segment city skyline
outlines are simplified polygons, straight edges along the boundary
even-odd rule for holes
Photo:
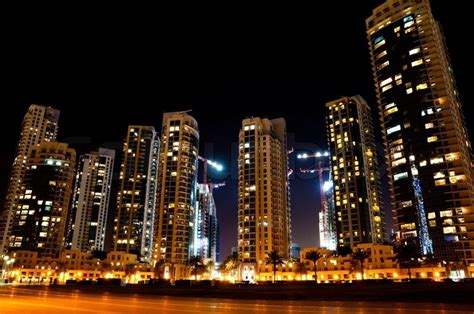
[[[305,113],[305,109],[300,113],[280,114],[284,117],[288,119],[289,118],[291,122],[288,123],[288,129],[289,133],[295,132],[297,141],[299,137],[303,139],[303,141],[308,141],[312,143],[318,143],[321,147],[325,147],[323,138],[325,138],[325,132],[313,132],[313,128],[307,125],[313,125],[310,123],[305,123],[306,126],[302,127],[300,126],[296,126],[295,120],[298,120],[299,118],[304,119]],[[61,120],[60,124],[65,128],[65,131],[60,131],[60,140],[64,139],[65,137],[70,138],[70,136],[78,136],[87,135],[93,136],[92,142],[97,142],[97,136],[91,132],[87,133],[87,128],[80,129],[72,123],[72,124],[67,121],[69,120]],[[54,107],[58,107],[62,112],[62,117],[65,119],[74,119],[74,117],[75,113],[80,112],[72,108],[67,108],[67,105],[63,104],[59,104],[52,102],[54,103],[46,103]],[[240,114],[239,119],[244,118],[251,115],[258,116],[268,116],[269,118],[273,118],[281,115],[279,114],[277,115],[272,112],[272,110],[259,110],[254,114]],[[160,119],[160,117],[150,118],[137,115],[132,115],[132,118],[136,120],[147,120],[142,122],[140,121],[130,121],[130,123],[146,123],[153,119],[157,121],[153,123],[155,127],[159,127],[158,122]],[[198,108],[194,108],[193,115],[196,113],[196,118],[202,127],[206,123],[206,119],[200,119],[199,115],[205,116],[207,110]],[[217,138],[216,143],[223,143],[222,138],[224,135],[216,134],[215,135],[216,131],[212,132],[206,131],[201,131],[204,137],[210,138],[215,137]],[[314,189],[306,194],[307,195],[314,194],[314,213],[316,213],[316,208],[318,205],[317,197],[318,191]],[[221,212],[229,213],[233,212],[236,208],[231,207],[232,205],[225,204]],[[109,141],[119,142],[122,135],[116,136],[111,136],[110,137],[111,133],[107,133],[110,134],[105,139]],[[3,152],[7,154],[10,152],[10,154],[5,157],[8,161],[6,161],[6,168],[9,168],[11,164],[10,159],[11,161],[11,154],[10,150]],[[329,99],[335,98],[340,94],[346,92],[341,90],[334,95],[329,95],[325,94],[324,97]],[[373,97],[369,97],[368,100],[370,106],[373,110],[375,107],[375,101]],[[275,89],[272,86],[285,86],[285,84],[270,84],[266,83],[267,89],[271,89]],[[451,42],[454,42],[456,40],[454,36],[448,36],[448,47],[451,48]],[[193,106],[190,104],[180,106],[172,105],[169,106],[174,108],[179,107],[183,109],[186,109]],[[225,167],[230,167],[233,163],[226,163],[225,160],[230,161],[232,158],[215,158],[224,160]],[[463,80],[457,75],[456,60],[454,58],[455,66],[455,75],[458,82]],[[233,129],[231,133],[236,134],[238,127],[236,123],[232,123],[232,125],[236,126],[228,129]],[[323,112],[323,103],[315,102],[315,106],[319,104],[320,111],[318,112]],[[461,97],[469,97],[467,92],[463,92],[461,88]],[[124,124],[119,121],[125,121],[124,117],[118,119],[117,123],[121,125]],[[17,135],[13,132],[8,133],[15,137],[14,142],[17,138]],[[367,49],[363,49],[362,54],[368,55]],[[380,135],[379,131],[376,131],[377,138],[378,138],[380,142]],[[363,21],[364,17],[359,17],[360,23],[364,24]],[[299,90],[302,88],[293,86],[293,90]],[[219,207],[219,195],[216,195],[217,200],[216,201]],[[315,187],[317,181],[313,180],[312,186]],[[225,251],[221,254],[224,256],[229,253]],[[221,153],[221,155],[231,155],[227,152],[225,153]],[[311,185],[307,185],[310,187],[306,187],[307,190],[311,190]],[[12,116],[12,120],[16,119],[20,120],[13,115]],[[309,206],[305,208],[310,211],[312,207]],[[20,110],[24,111],[26,107],[26,102],[24,107]],[[257,88],[258,90],[258,83],[256,83],[254,89]],[[227,147],[223,149],[226,151],[231,150]],[[371,85],[371,80],[369,79],[367,84]],[[320,118],[314,120],[321,122]],[[235,242],[230,235],[231,240],[229,241]],[[269,100],[273,98],[273,96],[269,96]],[[77,128],[73,131],[71,131],[71,128]],[[120,131],[121,135],[126,131]],[[100,119],[105,118],[102,114]],[[308,230],[307,226],[302,229]],[[301,85],[307,85],[310,83],[305,83]],[[315,242],[315,238],[310,242]],[[366,68],[370,67],[367,63]],[[217,151],[221,150],[218,146]],[[230,247],[227,243],[226,248]],[[11,128],[10,130],[15,130],[15,128]],[[295,217],[301,217],[299,214]],[[362,46],[366,43],[363,41]],[[144,112],[147,108],[143,108]],[[21,113],[17,116],[21,117]],[[19,122],[15,125],[19,126]],[[114,131],[114,133],[118,133],[118,131]],[[316,230],[313,234],[317,234]],[[54,98],[54,95],[49,97]],[[468,109],[467,106],[465,106],[465,109]],[[217,116],[217,113],[212,114]],[[297,214],[299,209],[296,209]],[[289,86],[294,85],[290,83]],[[465,101],[463,102],[466,104],[468,103]],[[311,129],[309,131],[304,129]],[[206,150],[204,146],[204,153]],[[4,159],[2,159],[2,163],[4,162]],[[217,209],[219,213],[220,208]],[[465,81],[464,84],[468,84]],[[357,93],[359,91],[353,91]],[[224,114],[221,111],[220,114]],[[120,130],[124,130],[122,127]],[[232,138],[236,138],[233,135]],[[295,198],[294,194],[292,198]],[[297,239],[296,242],[300,242]],[[440,17],[438,14],[437,18]],[[260,95],[261,97],[265,95]],[[209,133],[214,133],[212,135]],[[362,94],[365,96],[365,93]],[[230,144],[225,145],[229,146]],[[271,86],[270,88],[267,86]],[[370,92],[366,94],[370,94]],[[118,130],[118,126],[116,129]],[[5,171],[1,172],[4,173]],[[232,188],[231,191],[232,194]]]

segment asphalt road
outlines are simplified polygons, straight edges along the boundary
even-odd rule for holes
[[[427,313],[474,313],[474,307],[470,305],[457,305],[380,302],[346,302],[263,300],[241,300],[180,297],[152,296],[148,295],[100,293],[87,293],[76,290],[68,291],[54,291],[50,289],[11,287],[0,287],[0,314],[13,313],[17,314],[40,313],[54,314],[59,313],[201,313],[302,313],[410,313],[422,314]]]

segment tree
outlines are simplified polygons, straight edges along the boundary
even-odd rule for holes
[[[368,251],[358,248],[351,254],[351,260],[355,263],[359,264],[362,274],[362,280],[364,280],[364,266],[365,260],[371,256],[371,255]]]
[[[165,261],[163,260],[158,260],[160,261],[156,262],[153,269],[154,275],[155,278],[160,280],[164,265],[165,265]]]
[[[131,263],[124,265],[124,270],[126,277],[128,277],[132,274],[135,273],[137,266],[137,264]]]
[[[267,266],[268,265],[271,264],[273,267],[273,283],[275,283],[276,274],[276,270],[278,266],[283,265],[283,257],[275,250],[273,250],[269,252],[268,251],[267,256],[265,261]]]
[[[416,246],[412,241],[407,243],[403,244],[396,248],[396,254],[394,258],[400,268],[406,268],[408,271],[409,280],[411,281],[412,277],[411,268],[415,267],[419,264],[417,260],[419,256],[418,250]]]
[[[197,280],[197,275],[202,272],[203,272],[205,268],[204,265],[202,258],[199,256],[191,256],[189,259],[188,264],[191,270],[191,274],[194,275],[195,280]]]
[[[102,275],[107,272],[111,270],[112,270],[112,264],[106,260],[101,260],[99,266],[99,267],[101,274]]]
[[[205,267],[206,271],[209,275],[210,278],[212,276],[212,272],[215,268],[215,264],[214,261],[210,260],[205,264]]]
[[[302,274],[306,274],[306,265],[302,262],[294,262],[293,270],[295,274],[302,275]]]
[[[317,283],[318,280],[317,271],[317,261],[325,256],[318,251],[320,250],[310,250],[312,251],[307,252],[305,258],[313,263],[314,277]]]

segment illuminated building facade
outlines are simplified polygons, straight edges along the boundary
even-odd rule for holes
[[[359,96],[346,97],[327,103],[326,107],[328,111],[327,118],[330,153],[332,161],[333,190],[335,203],[336,225],[338,246],[353,248],[356,244],[369,242],[374,243],[383,243],[385,235],[385,229],[383,213],[380,202],[380,191],[374,137],[369,107],[363,98]]]
[[[52,108],[33,104],[29,108],[24,117],[22,125],[20,137],[16,151],[5,201],[5,206],[0,219],[0,253],[4,251],[8,246],[8,240],[12,225],[12,221],[16,208],[16,204],[21,193],[20,187],[22,183],[26,168],[26,164],[30,155],[32,148],[37,146],[44,142],[55,141],[57,137],[59,116],[60,112]]]
[[[74,250],[87,251],[89,252],[95,250],[104,251],[104,246],[109,204],[115,154],[114,150],[99,148],[98,150],[84,155],[80,157],[77,170],[73,201],[69,215],[67,242],[67,246]]]
[[[410,0],[402,1],[390,0],[375,9],[366,22],[380,118],[383,133],[393,215],[400,240],[404,242],[411,241],[417,243],[420,253],[447,260],[460,258],[469,263],[474,263],[474,223],[471,146],[468,136],[444,38],[440,26],[433,17],[428,0]]]
[[[243,119],[239,137],[239,161],[238,166],[239,170],[238,237],[238,258],[244,265],[244,276],[243,280],[255,280],[251,277],[256,272],[266,271],[265,259],[268,252],[275,250],[285,258],[289,258],[291,240],[290,209],[286,128],[286,121],[281,118],[272,120],[257,118]]]
[[[336,219],[334,197],[333,186],[333,182],[331,177],[329,174],[329,180],[324,182],[320,187],[322,190],[321,197],[324,199],[321,203],[322,208],[320,209],[319,216],[319,229],[320,247],[325,248],[331,250],[337,250],[337,232]]]
[[[76,152],[66,144],[54,142],[45,142],[33,148],[26,164],[24,178],[20,187],[20,193],[16,205],[11,232],[9,251],[24,250],[37,251],[39,256],[57,258],[64,245],[63,241],[65,236],[67,215],[73,188],[75,168],[75,162]]]
[[[194,252],[194,235],[196,208],[196,197],[198,162],[199,136],[198,124],[194,118],[185,112],[172,112],[163,114],[161,146],[159,161],[159,172],[155,227],[154,262],[162,261],[174,265],[170,275],[177,279],[187,276],[186,265],[190,257]]]
[[[117,209],[114,222],[114,250],[137,255],[141,261],[150,261],[152,249],[154,216],[155,210],[156,188],[156,182],[158,174],[158,160],[160,140],[153,126],[129,126],[126,138],[124,144],[120,174],[120,185],[117,200]]]

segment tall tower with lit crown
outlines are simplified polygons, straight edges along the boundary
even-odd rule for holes
[[[373,11],[372,15],[366,20],[369,46],[377,96],[378,108],[383,134],[393,216],[399,239],[402,243],[415,242],[421,255],[433,255],[437,258],[448,260],[462,259],[468,263],[474,263],[474,197],[471,146],[465,126],[462,110],[443,34],[439,23],[434,19],[428,0],[387,0]]]

